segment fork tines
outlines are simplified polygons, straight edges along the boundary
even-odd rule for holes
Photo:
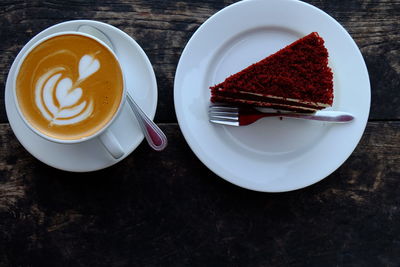
[[[230,106],[223,104],[213,104],[209,106],[209,118],[210,122],[221,124],[236,126],[239,126],[239,109],[238,107]]]

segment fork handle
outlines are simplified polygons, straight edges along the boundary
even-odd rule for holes
[[[271,117],[275,116],[273,114],[261,113],[255,113],[253,114],[239,114],[239,126],[243,126],[251,124],[260,119],[266,117]]]
[[[349,122],[355,118],[350,113],[338,111],[318,111],[314,113],[310,114],[292,113],[266,113],[254,111],[250,113],[244,113],[239,115],[239,125],[241,126],[248,125],[262,118],[267,117],[284,117],[300,119],[314,120],[321,121],[338,123],[342,123]]]

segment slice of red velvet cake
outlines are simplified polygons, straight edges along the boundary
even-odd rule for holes
[[[280,110],[290,110],[306,112],[312,112],[332,105],[333,99],[333,75],[331,70],[328,65],[328,52],[324,45],[324,41],[315,31],[260,61],[229,77],[225,81],[210,88],[211,90],[211,102],[218,102],[249,105],[263,107],[268,107]]]

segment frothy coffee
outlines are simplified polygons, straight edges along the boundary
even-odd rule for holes
[[[18,104],[24,116],[31,125],[44,134],[51,137],[64,140],[80,139],[92,135],[104,127],[112,118],[117,111],[123,95],[123,78],[119,64],[111,52],[100,43],[88,37],[81,35],[67,34],[54,37],[43,42],[33,49],[26,57],[20,68],[17,78],[16,89]]]

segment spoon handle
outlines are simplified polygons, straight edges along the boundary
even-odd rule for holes
[[[159,127],[151,120],[147,116],[137,104],[133,99],[128,91],[127,96],[128,101],[137,119],[146,139],[149,144],[154,150],[159,151],[163,150],[167,145],[167,139],[165,135]]]

